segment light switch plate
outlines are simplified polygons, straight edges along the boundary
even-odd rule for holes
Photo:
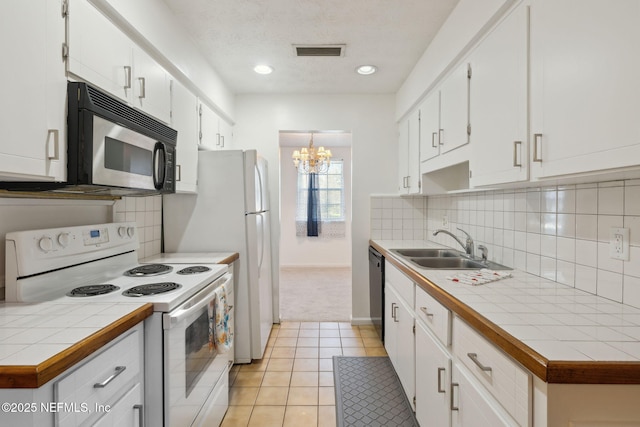
[[[612,227],[610,230],[610,258],[614,259],[625,260],[629,260],[629,228],[620,228]]]

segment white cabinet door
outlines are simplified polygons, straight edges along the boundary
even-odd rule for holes
[[[399,299],[397,295],[389,285],[385,283],[385,301],[384,312],[385,324],[384,347],[393,365],[396,366],[397,362],[397,351],[398,329],[398,323],[395,318],[395,314],[399,303]]]
[[[133,52],[133,68],[134,72],[133,83],[133,93],[131,101],[132,105],[148,113],[158,119],[166,123],[170,123],[171,97],[170,79],[167,72],[152,58],[148,54],[138,47],[134,45]]]
[[[224,119],[220,118],[219,121],[220,143],[220,148],[227,149],[232,148],[233,138],[233,126]]]
[[[454,364],[452,375],[452,384],[451,391],[454,395],[451,400],[452,418],[452,426],[459,427],[483,427],[518,426],[515,422],[509,420],[501,414],[496,403],[492,402],[480,385],[478,385],[465,373]]]
[[[453,71],[453,72],[443,83],[440,90],[440,154],[445,153],[468,143],[469,143],[468,124],[469,126],[469,89],[470,85],[469,68],[469,64],[464,63]]]
[[[221,136],[219,130],[219,117],[215,112],[204,103],[200,102],[199,107],[199,145],[203,148],[209,149],[209,150],[221,148]]]
[[[399,134],[398,157],[398,172],[399,194],[408,194],[409,189],[408,182],[408,177],[407,173],[408,169],[409,133],[409,119],[402,121],[399,125]]]
[[[420,107],[420,161],[426,161],[439,155],[440,151],[440,141],[439,137],[440,121],[440,91],[435,91],[424,101]]]
[[[527,87],[528,65],[527,61],[528,25],[528,6],[521,6],[516,9],[488,35],[470,57],[473,73],[473,85],[471,86],[470,107],[473,141],[470,162],[471,175],[470,185],[479,186],[528,180],[527,132]]]
[[[39,0],[26,2],[21,1],[5,3],[0,18],[0,45],[6,60],[0,70],[0,78],[3,83],[3,92],[0,98],[0,126],[2,133],[0,144],[0,176],[4,180],[39,180],[66,181],[66,77],[61,49],[65,39],[65,21],[61,14],[60,2]]]
[[[532,175],[534,179],[638,165],[640,156],[640,81],[636,75],[640,65],[640,0],[619,0],[614,3],[597,0],[538,0],[531,4],[531,101]]]
[[[420,128],[421,114],[420,110],[416,110],[409,118],[408,158],[407,161],[407,170],[408,194],[419,194],[421,190],[420,159]]]
[[[142,384],[138,383],[113,405],[108,408],[108,411],[104,409],[105,415],[96,422],[93,427],[144,427]]]
[[[416,416],[418,423],[422,426],[432,426],[446,427],[450,426],[451,419],[450,402],[450,390],[451,358],[419,322],[416,322],[415,347],[415,372]]]
[[[395,317],[398,323],[397,336],[397,363],[395,366],[398,376],[413,409],[415,410],[415,405],[414,401],[415,393],[415,342],[413,330],[414,324],[414,316],[412,310],[409,309],[404,302],[400,301],[396,310]]]
[[[195,193],[197,189],[198,142],[198,104],[197,97],[175,79],[171,84],[171,104],[172,108],[171,117],[171,126],[178,131],[176,162],[176,191]]]
[[[104,15],[87,0],[70,0],[68,20],[68,40],[69,54],[67,64],[68,72],[104,90],[128,103],[133,90],[133,68],[132,50],[133,46],[131,40],[123,33]]]

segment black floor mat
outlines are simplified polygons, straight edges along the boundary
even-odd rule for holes
[[[337,427],[389,427],[393,426],[410,427],[418,427],[418,424],[399,380],[388,357],[357,357],[333,356],[336,399]]]

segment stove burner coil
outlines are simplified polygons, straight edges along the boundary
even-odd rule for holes
[[[72,297],[87,297],[101,295],[109,293],[117,290],[121,288],[114,285],[108,284],[100,284],[98,285],[91,285],[78,287],[71,290],[65,295]]]
[[[129,270],[124,273],[124,275],[129,276],[136,277],[151,276],[158,275],[170,272],[172,269],[172,267],[167,265],[161,264],[144,264]]]
[[[155,295],[164,293],[172,291],[178,289],[183,285],[173,282],[160,282],[158,283],[154,283],[141,285],[130,288],[122,293],[122,295],[130,297],[138,297]]]
[[[188,275],[201,273],[211,271],[211,268],[204,266],[190,266],[177,271],[177,274],[184,275]]]

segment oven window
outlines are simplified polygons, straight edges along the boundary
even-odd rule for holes
[[[207,310],[205,309],[202,314],[187,327],[185,335],[186,385],[186,392],[187,398],[197,382],[201,374],[215,358],[216,352],[210,341],[210,323]]]
[[[153,164],[152,158],[153,152],[109,137],[105,137],[105,151],[104,166],[109,169],[147,176],[151,176]]]

